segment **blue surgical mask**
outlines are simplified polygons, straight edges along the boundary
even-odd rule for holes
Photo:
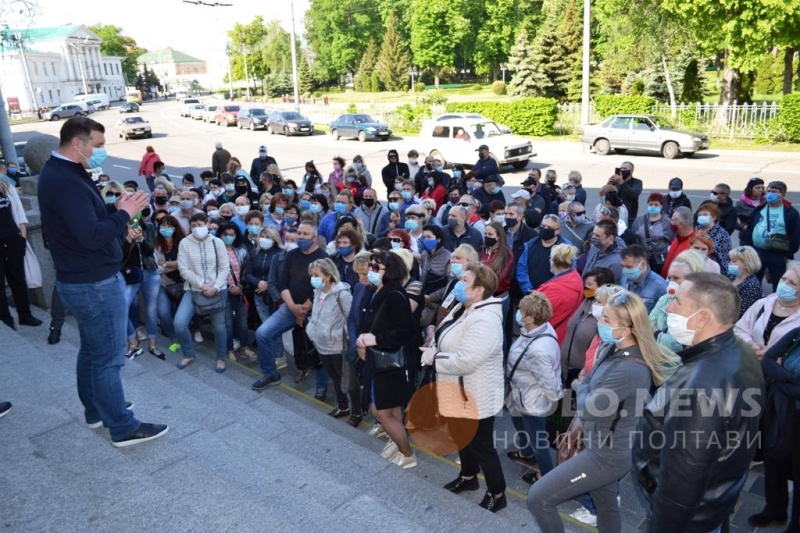
[[[355,163],[354,165],[355,169],[359,170],[359,171],[363,169],[364,167],[362,163]]]
[[[160,227],[159,230],[160,235],[166,238],[168,238],[172,237],[175,231],[175,228],[169,227]]]
[[[711,216],[709,215],[699,215],[697,218],[697,224],[703,227],[707,226],[711,224]]]
[[[453,291],[454,297],[457,301],[463,304],[469,299],[469,297],[466,292],[467,285],[465,281],[460,281],[456,283]]]
[[[402,193],[401,194],[404,200],[409,201],[413,198],[413,193],[410,191],[402,191]]]
[[[302,250],[300,251],[305,251],[309,249],[313,244],[313,239],[298,239],[297,242],[298,249]]]
[[[287,215],[284,219],[285,224],[291,226],[295,225],[296,221],[297,223],[297,218],[298,217],[294,216]]]
[[[302,200],[299,202],[299,206],[301,210],[309,210],[312,204],[309,200]]]
[[[117,199],[117,197],[115,196],[106,196],[105,199],[105,203],[109,205],[114,205]]]
[[[180,211],[180,206],[175,205],[171,205],[169,208],[169,212],[172,214],[174,214]]]
[[[345,246],[343,247],[339,247],[338,250],[339,255],[343,257],[347,257],[353,253],[353,247],[351,246]]]
[[[698,251],[700,250],[692,249],[692,251],[698,254],[703,260],[704,262],[707,258],[707,253],[702,252]]]
[[[454,277],[459,278],[463,275],[463,265],[459,263],[451,263],[450,265],[450,269],[451,273]]]
[[[276,206],[274,210],[274,213],[278,215],[283,215],[285,210],[285,208],[284,207]]]
[[[92,147],[92,153],[90,157],[86,158],[87,164],[89,168],[96,168],[101,167],[107,158],[107,152],[105,147]],[[89,144],[83,143],[87,146]]]
[[[770,204],[772,204],[778,202],[780,198],[780,194],[773,192],[767,192],[765,195],[766,202]]]
[[[187,210],[191,209],[194,205],[194,202],[191,200],[182,200],[180,203],[180,208],[183,210]]]
[[[522,314],[520,310],[517,310],[515,316],[515,320],[517,324],[521,327],[524,326],[523,321],[522,323],[523,318]]]
[[[438,166],[434,169],[438,172],[442,172],[443,170],[443,166]]]
[[[400,204],[396,202],[390,202],[388,205],[390,211],[395,212],[397,212],[400,208]]]
[[[584,214],[580,214],[582,215],[576,216],[574,218],[575,223],[579,225],[586,224],[589,222],[588,217]]]
[[[376,286],[380,284],[381,278],[380,274],[371,270],[367,273],[368,280],[371,284]]]
[[[630,281],[634,281],[638,280],[642,273],[642,269],[638,266],[631,268],[623,268],[622,271],[623,275],[626,279]]]
[[[492,195],[496,195],[500,193],[501,192],[501,188],[499,187],[495,187],[495,188],[491,193]]]
[[[661,212],[661,208],[656,206],[648,206],[647,209],[647,214],[650,216],[656,216],[660,214]]]
[[[281,192],[287,196],[291,197],[294,196],[295,192],[293,188],[286,188]]]
[[[261,226],[257,225],[248,225],[247,228],[247,232],[251,235],[258,235],[261,229]]]
[[[235,236],[228,235],[224,235],[220,238],[226,246],[229,246],[233,244],[235,240]]]
[[[408,231],[415,231],[419,228],[419,224],[418,221],[414,220],[406,220],[404,224],[405,229]]]
[[[741,270],[739,266],[733,264],[729,264],[728,267],[728,274],[735,277],[739,276],[741,272]]]
[[[403,244],[400,242],[396,242],[392,241],[391,244],[391,248],[394,249],[399,249],[403,248]]]
[[[797,294],[797,290],[793,288],[785,282],[780,281],[777,287],[776,294],[778,295],[778,299],[782,301],[787,302],[791,301],[795,299]]]
[[[438,244],[438,240],[434,238],[435,239],[423,239],[422,244],[423,244],[423,248],[429,252],[431,252],[435,249]]]
[[[339,214],[345,214],[347,210],[347,205],[343,202],[338,202],[338,201],[334,203],[334,211]]]
[[[612,344],[618,344],[624,337],[618,339],[613,337],[613,331],[619,328],[615,328],[609,325],[605,324],[598,323],[597,328],[599,337],[603,343]]]
[[[318,290],[322,289],[324,286],[324,282],[322,278],[323,277],[316,276],[312,276],[310,279],[311,286],[315,289]]]
[[[460,179],[462,175],[462,172],[459,170],[454,170],[453,173],[453,177],[456,179]]]
[[[312,203],[309,208],[309,211],[313,213],[318,213],[322,211],[322,205],[317,203]]]

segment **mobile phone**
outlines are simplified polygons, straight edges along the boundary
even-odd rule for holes
[[[621,171],[620,167],[616,167],[614,170],[614,175],[621,175]]]

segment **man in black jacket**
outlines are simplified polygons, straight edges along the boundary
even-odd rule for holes
[[[396,149],[390,149],[387,156],[389,163],[381,170],[382,179],[387,191],[387,195],[394,191],[397,178],[402,178],[403,181],[413,178],[410,174],[409,166],[405,163],[399,162],[399,155]]]
[[[660,388],[653,399],[645,407],[632,443],[634,476],[652,510],[648,532],[716,532],[732,512],[746,480],[758,438],[758,428],[764,396],[764,378],[753,348],[739,341],[734,335],[733,327],[737,320],[740,301],[737,289],[725,278],[717,274],[701,272],[688,274],[677,292],[676,299],[667,306],[669,333],[681,344],[690,346],[679,354],[683,364]]]
[[[627,226],[632,226],[635,219],[638,215],[639,197],[642,193],[643,187],[643,182],[633,176],[634,167],[633,163],[626,161],[619,166],[620,173],[613,176],[609,179],[609,183],[617,187],[619,195],[628,212]]]
[[[266,171],[268,166],[272,164],[278,165],[275,159],[267,154],[267,147],[264,145],[259,146],[258,157],[253,160],[251,166],[250,174],[253,184],[258,183],[262,173]]]
[[[717,205],[721,213],[718,223],[731,235],[737,227],[738,220],[737,211],[733,202],[730,198],[730,187],[726,184],[722,183],[715,186],[710,195],[710,199],[702,202],[699,206],[709,203],[713,203]]]

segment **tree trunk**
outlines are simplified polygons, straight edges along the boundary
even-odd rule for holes
[[[794,74],[793,69],[793,63],[795,50],[791,47],[786,47],[784,51],[784,61],[783,84],[783,88],[782,92],[784,95],[791,94]]]
[[[677,114],[676,101],[674,88],[671,79],[669,71],[665,54],[662,54],[662,65],[664,70],[665,80],[669,94],[671,115],[671,119],[675,121]]]
[[[723,75],[723,82],[720,95],[720,104],[724,105],[728,105],[732,104],[739,99],[741,87],[742,79],[740,70],[737,68],[730,68],[726,65]]]
[[[437,67],[433,69],[434,77],[434,85],[437,91],[438,90],[440,89],[440,79],[439,77],[440,69],[441,68]]]

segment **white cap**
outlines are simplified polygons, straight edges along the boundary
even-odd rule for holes
[[[525,189],[521,189],[511,195],[512,198],[518,198],[520,197],[526,200],[530,200],[531,197],[529,192]]]
[[[258,149],[259,152],[267,152],[267,148],[266,145],[260,145]]]
[[[215,146],[215,148],[219,149],[223,146],[221,141],[216,141]]]

